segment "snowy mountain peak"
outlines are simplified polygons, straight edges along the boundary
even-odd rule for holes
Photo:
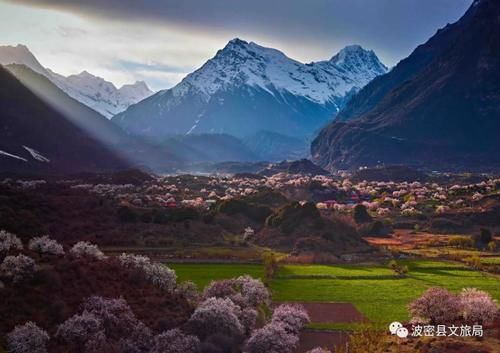
[[[340,68],[346,69],[349,71],[353,71],[367,70],[376,72],[380,74],[386,73],[388,69],[379,59],[373,50],[366,50],[359,45],[351,45],[345,47],[337,54],[330,59],[330,62]]]
[[[102,78],[94,75],[85,70],[77,74],[66,77],[43,67],[36,58],[25,45],[19,44],[16,46],[0,46],[0,65],[19,64],[24,65],[36,72],[45,76],[66,93],[73,98],[90,107],[108,118],[124,110],[129,106],[136,103],[149,96],[153,93],[144,82],[139,81],[133,84],[125,85],[118,90],[113,83],[109,82]]]
[[[199,69],[185,77],[183,81],[172,89],[174,97],[181,97],[188,93],[200,93],[207,102],[213,94],[221,90],[230,90],[238,87],[247,86],[261,89],[272,95],[279,93],[289,93],[322,104],[332,103],[361,88],[375,77],[386,72],[387,68],[381,63],[373,51],[367,51],[359,46],[350,46],[345,48],[329,61],[305,64],[287,57],[284,53],[278,50],[261,46],[253,42],[248,42],[235,37]]]

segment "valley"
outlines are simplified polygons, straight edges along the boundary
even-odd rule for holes
[[[0,353],[500,353],[500,2],[496,0],[320,1],[228,1],[81,1],[61,2],[41,1],[0,1],[0,296]]]

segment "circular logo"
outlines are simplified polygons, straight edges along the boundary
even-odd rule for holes
[[[396,333],[398,329],[403,327],[403,325],[399,322],[393,322],[389,325],[389,329],[392,335],[396,334]]]
[[[403,327],[400,328],[396,331],[396,335],[401,338],[405,338],[407,337],[409,333],[407,328]]]

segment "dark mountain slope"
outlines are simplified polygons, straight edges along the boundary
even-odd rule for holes
[[[179,159],[171,151],[167,146],[162,146],[150,143],[139,137],[131,136],[99,113],[69,96],[44,76],[35,72],[23,65],[7,65],[6,68],[26,87],[38,97],[76,126],[80,128],[97,141],[110,148],[125,159],[132,165],[160,171],[170,170],[175,165],[179,163]]]
[[[492,0],[480,0],[475,2],[462,19],[440,31],[427,43],[415,51],[410,57],[399,64],[398,72],[406,72],[407,79],[401,82],[391,73],[379,78],[356,97],[344,117],[355,116],[347,121],[334,122],[322,131],[312,144],[312,154],[315,161],[322,166],[331,169],[353,168],[364,165],[371,166],[379,164],[402,164],[439,169],[475,169],[479,170],[496,169],[500,167],[500,92],[500,2]],[[422,66],[423,61],[417,58],[424,52],[430,53],[429,63]],[[419,63],[416,72],[412,72],[415,63]],[[355,111],[365,112],[358,116]],[[383,98],[375,98],[380,94]]]
[[[129,165],[109,149],[90,136],[82,129],[78,127],[61,113],[56,111],[27,88],[9,72],[0,66],[0,104],[2,108],[0,115],[0,156],[0,171],[59,173],[81,171],[110,170],[127,167]]]

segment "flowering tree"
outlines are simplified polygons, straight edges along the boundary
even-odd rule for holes
[[[196,284],[190,281],[186,281],[179,284],[176,289],[176,292],[181,295],[188,300],[188,302],[192,304],[193,305],[198,303],[200,299],[200,295],[198,292]]]
[[[213,281],[206,287],[203,294],[203,298],[206,299],[213,297],[218,298],[224,298],[233,296],[236,292],[235,283],[234,279],[223,280]]]
[[[154,341],[153,346],[151,353],[196,353],[200,342],[197,337],[190,335],[184,334],[181,330],[177,329],[173,329],[165,332],[154,337]]]
[[[241,312],[239,319],[241,323],[244,328],[246,334],[248,334],[252,331],[255,326],[257,320],[258,314],[256,310],[252,308],[244,308]]]
[[[244,329],[238,318],[241,314],[241,309],[229,299],[211,297],[202,302],[194,312],[189,320],[190,325],[201,339],[214,334],[222,334],[232,337],[236,337],[240,336],[244,333]]]
[[[58,327],[56,335],[61,339],[70,347],[72,352],[79,352],[92,353],[98,351],[109,351],[113,346],[121,352],[142,353],[148,353],[151,346],[152,335],[150,330],[141,322],[137,319],[124,299],[108,299],[95,296],[88,299],[84,304],[82,314],[71,317]]]
[[[105,258],[105,256],[102,252],[98,247],[99,246],[84,241],[80,241],[71,248],[70,253],[77,258],[90,258],[98,260],[101,260]]]
[[[445,289],[436,287],[432,287],[425,292],[418,298],[408,305],[409,311],[413,316],[413,321],[429,322],[432,324],[444,324],[452,322],[458,318],[459,314],[460,301],[458,297]]]
[[[203,296],[206,299],[211,297],[222,298],[228,298],[238,305],[242,308],[247,307],[251,307],[255,308],[261,305],[269,305],[271,296],[268,290],[261,281],[253,278],[250,276],[246,275],[233,279],[222,280],[216,281],[212,281],[209,286],[205,289]]]
[[[56,333],[56,337],[60,338],[73,348],[86,348],[87,343],[98,336],[105,339],[105,335],[102,322],[95,314],[85,311],[80,315],[75,315],[68,319],[63,324],[59,325]],[[95,346],[95,342],[91,344]],[[86,349],[84,350],[88,351],[90,350]]]
[[[478,323],[480,324],[490,322],[494,320],[498,312],[498,308],[496,302],[489,293],[473,288],[463,288],[459,296],[460,302],[464,319],[473,324]]]
[[[295,349],[299,340],[298,336],[288,332],[280,323],[272,322],[262,328],[254,331],[252,335],[249,339],[244,350],[245,353],[290,353]]]
[[[153,263],[146,271],[147,278],[151,281],[152,284],[163,290],[167,291],[171,291],[175,289],[176,285],[176,281],[177,279],[175,271],[162,264],[158,263]]]
[[[170,291],[175,290],[177,278],[175,272],[175,271],[162,264],[151,262],[149,258],[145,256],[128,254],[122,254],[119,258],[121,265],[127,268],[141,271],[149,282],[163,290]]]
[[[31,258],[22,254],[17,255],[19,256],[7,256],[4,260],[0,267],[0,273],[7,278],[11,278],[14,283],[18,283],[26,279],[32,278],[37,269],[35,261]]]
[[[7,252],[11,250],[22,250],[23,246],[21,240],[15,235],[4,230],[0,230],[0,253]]]
[[[245,275],[246,276],[241,276],[236,279],[236,283],[240,286],[242,295],[250,306],[255,307],[259,306],[261,304],[270,305],[270,294],[268,290],[261,281],[253,278],[251,276]]]
[[[309,316],[305,309],[301,305],[296,305],[284,304],[277,307],[274,311],[272,317],[272,322],[281,324],[287,331],[294,334],[298,334],[303,328],[306,324],[310,322]]]
[[[7,334],[8,351],[11,353],[47,353],[46,344],[50,338],[47,332],[40,328],[33,322],[28,322],[21,326],[16,326],[13,331]]]
[[[45,235],[41,237],[36,237],[30,240],[29,245],[29,249],[37,252],[41,254],[62,255],[65,253],[62,245],[55,240],[51,239],[48,235]]]

